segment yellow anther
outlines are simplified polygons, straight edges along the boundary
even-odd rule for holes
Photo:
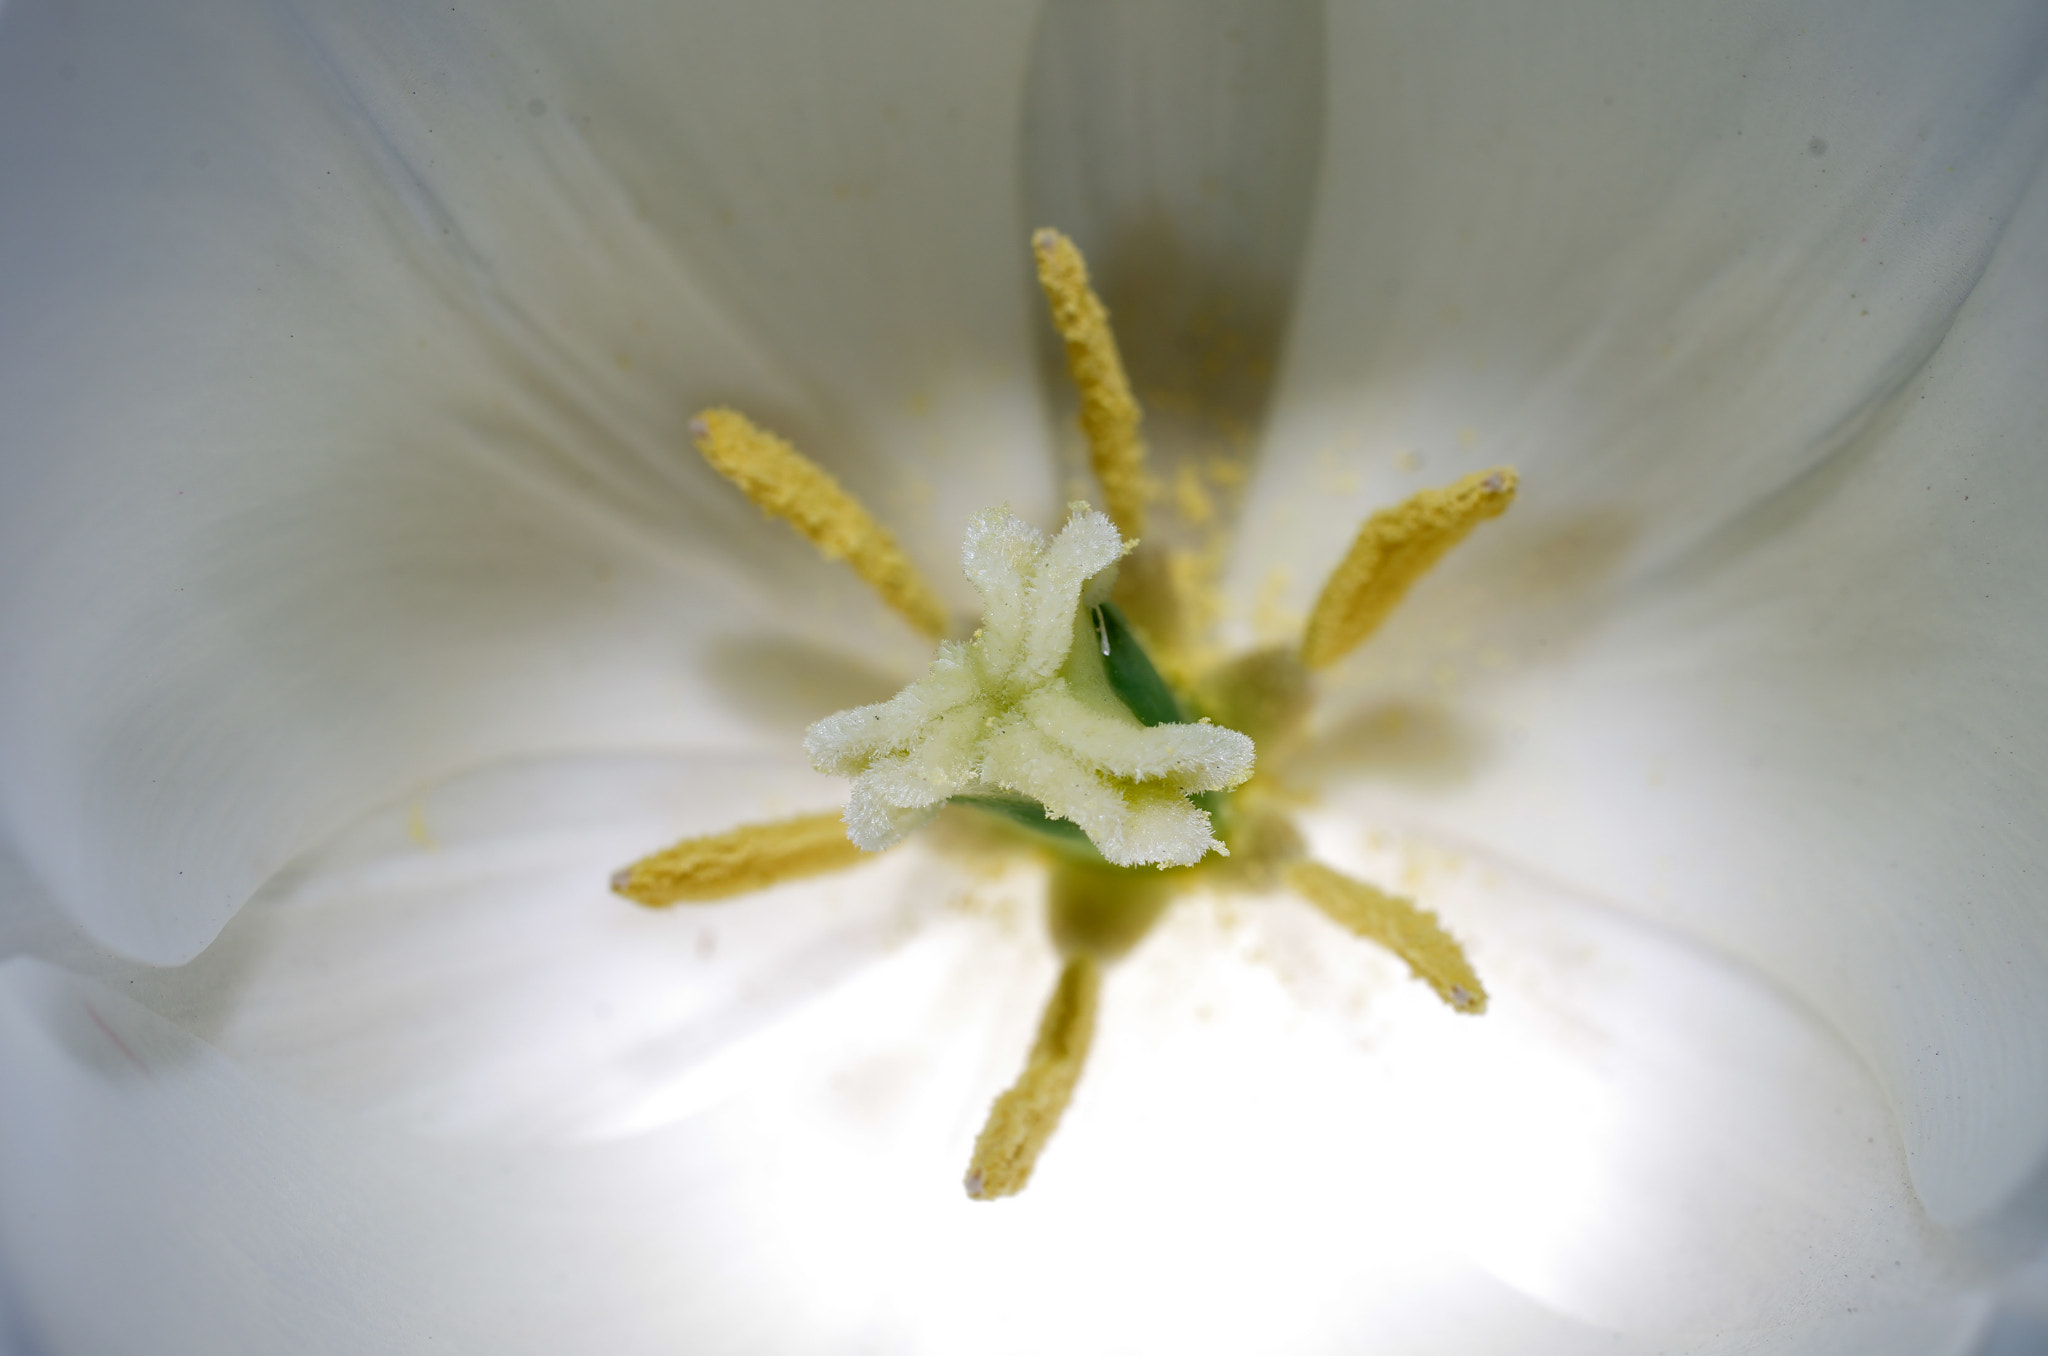
[[[844,560],[892,609],[929,637],[940,638],[948,631],[948,614],[941,600],[885,528],[827,472],[794,449],[787,441],[761,430],[736,411],[711,408],[699,414],[689,427],[697,446],[709,463],[766,513],[786,519],[829,560]]]
[[[1090,286],[1085,262],[1076,246],[1056,229],[1040,228],[1031,237],[1039,278],[1056,328],[1063,339],[1069,371],[1080,396],[1080,422],[1090,447],[1093,470],[1104,491],[1104,508],[1115,526],[1128,539],[1143,535],[1146,449],[1138,431],[1142,412],[1131,391],[1105,308]]]
[[[991,1199],[1017,1193],[1028,1183],[1036,1162],[1067,1107],[1083,1067],[1093,1036],[1100,989],[1100,967],[1094,959],[1081,955],[1068,960],[1045,1010],[1027,1066],[1015,1084],[998,1098],[977,1141],[965,1180],[966,1193],[974,1199]]]
[[[1517,478],[1513,468],[1502,467],[1469,475],[1445,488],[1424,490],[1400,505],[1374,513],[1361,528],[1346,557],[1329,576],[1305,629],[1301,653],[1303,663],[1312,669],[1331,665],[1364,640],[1399,603],[1411,586],[1481,521],[1502,514],[1515,497]]]
[[[1287,885],[1348,931],[1387,948],[1407,963],[1414,975],[1429,985],[1443,1001],[1460,1012],[1479,1014],[1487,1007],[1487,995],[1458,942],[1442,929],[1434,915],[1404,900],[1314,862],[1295,861],[1282,870]]]
[[[683,840],[616,873],[610,882],[614,892],[648,907],[714,900],[763,889],[790,880],[855,866],[866,854],[848,842],[839,812],[826,812],[764,824],[744,826],[719,834]]]

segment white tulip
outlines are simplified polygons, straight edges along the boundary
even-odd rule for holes
[[[0,954],[0,1245],[0,1349],[16,1352],[1959,1352],[2048,1333],[2048,478],[2048,12],[2037,4],[1425,3],[545,5],[80,1],[0,10]],[[977,612],[953,561],[977,512],[1056,528],[1082,468],[1024,243],[1048,223],[1090,250],[1146,400],[1183,559],[1215,571],[1215,635],[1240,648],[1292,634],[1361,519],[1427,485],[1512,463],[1522,494],[1329,677],[1301,756],[1303,835],[1322,861],[1411,892],[1467,944],[1492,1004],[1469,1018],[1288,894],[1188,896],[1107,979],[1092,1062],[1028,1193],[998,1204],[964,1199],[959,1170],[1059,968],[1038,916],[1041,881],[933,825],[873,862],[692,911],[640,911],[609,893],[611,872],[663,840],[841,804],[847,785],[810,768],[804,730],[916,680],[931,644],[734,492],[688,445],[695,412],[729,404],[785,432],[882,518],[959,617]]]

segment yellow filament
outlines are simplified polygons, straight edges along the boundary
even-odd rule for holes
[[[690,428],[699,450],[711,464],[766,513],[786,519],[829,560],[844,560],[891,608],[925,634],[938,639],[948,630],[948,615],[942,602],[884,527],[827,472],[794,449],[787,441],[761,430],[736,411],[710,408],[697,416]]]
[[[1348,553],[1328,579],[1306,625],[1301,650],[1302,662],[1310,668],[1328,667],[1360,643],[1392,612],[1412,585],[1481,521],[1502,514],[1514,498],[1518,480],[1513,469],[1502,467],[1469,475],[1449,486],[1422,491],[1400,505],[1374,513],[1361,528]]]
[[[1488,998],[1461,947],[1439,924],[1434,915],[1405,900],[1312,862],[1295,861],[1283,869],[1285,883],[1351,933],[1380,944],[1398,956],[1449,1005],[1460,1012],[1478,1014],[1485,1010]]]
[[[1100,989],[1100,964],[1085,955],[1068,960],[1045,1010],[1027,1066],[1014,1085],[997,1099],[978,1138],[964,1183],[969,1197],[987,1200],[1017,1193],[1028,1183],[1037,1159],[1050,1138],[1070,1100],[1092,1041]]]
[[[1142,411],[1132,394],[1104,306],[1090,286],[1085,263],[1077,247],[1056,229],[1040,228],[1031,237],[1039,280],[1048,302],[1054,324],[1063,339],[1069,371],[1079,393],[1081,425],[1090,446],[1093,470],[1104,491],[1106,513],[1124,537],[1135,539],[1143,534],[1146,448],[1137,431]]]
[[[849,842],[839,813],[828,812],[757,825],[744,826],[719,834],[685,840],[641,860],[615,874],[610,884],[618,894],[648,907],[713,900],[762,889],[792,879],[839,870],[856,864],[866,854]]]

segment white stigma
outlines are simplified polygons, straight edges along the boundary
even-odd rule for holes
[[[942,643],[928,673],[891,700],[838,713],[812,726],[804,744],[817,771],[855,778],[845,817],[850,841],[869,851],[891,846],[928,819],[952,795],[1010,793],[1029,797],[1082,829],[1106,860],[1118,865],[1190,866],[1212,850],[1222,852],[1207,813],[1187,800],[1188,793],[1232,788],[1251,776],[1253,742],[1241,733],[1208,723],[1143,725],[1116,696],[1096,648],[1095,607],[1107,597],[1126,546],[1106,515],[1074,503],[1067,523],[1051,541],[1001,508],[976,515],[963,543],[963,569],[984,600],[984,622],[971,641]]]

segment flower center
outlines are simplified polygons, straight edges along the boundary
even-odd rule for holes
[[[1019,795],[1079,828],[1105,860],[1118,866],[1191,866],[1211,851],[1228,852],[1212,834],[1211,818],[1187,797],[1240,786],[1253,772],[1254,745],[1244,734],[1208,723],[1146,722],[1118,691],[1108,659],[1120,659],[1125,689],[1171,702],[1148,661],[1119,620],[1120,645],[1109,643],[1108,594],[1127,546],[1107,517],[1076,503],[1064,528],[1049,541],[1003,509],[984,512],[968,527],[962,568],[984,598],[984,621],[968,642],[942,642],[928,674],[892,700],[839,713],[812,726],[805,745],[817,770],[855,779],[846,817],[849,839],[868,851],[891,847],[956,795],[979,801]],[[1133,680],[1133,672],[1151,674],[1150,684]]]
[[[1417,905],[1307,859],[1301,837],[1254,776],[1255,739],[1282,746],[1307,716],[1315,670],[1329,667],[1367,638],[1423,574],[1482,521],[1505,511],[1517,488],[1511,468],[1485,470],[1371,515],[1323,588],[1297,648],[1255,651],[1193,675],[1176,691],[1151,660],[1143,632],[1172,639],[1183,631],[1186,587],[1137,552],[1150,489],[1139,409],[1079,251],[1055,230],[1033,234],[1039,276],[1081,400],[1080,419],[1108,513],[1077,503],[1050,538],[1000,507],[978,514],[966,529],[961,568],[982,598],[982,622],[967,639],[953,639],[940,597],[880,523],[822,468],[733,410],[706,410],[691,426],[703,456],[764,511],[787,520],[829,559],[844,562],[908,623],[940,642],[927,673],[890,700],[833,714],[810,727],[804,746],[815,768],[853,781],[844,815],[813,815],[686,840],[618,872],[613,889],[650,908],[723,899],[799,877],[842,869],[898,843],[949,805],[998,817],[1042,848],[1049,873],[1048,929],[1064,963],[1022,1074],[991,1108],[965,1177],[968,1195],[986,1199],[1022,1190],[1058,1123],[1086,1063],[1105,968],[1138,944],[1178,892],[1196,876],[1222,888],[1285,886],[1349,932],[1392,950],[1456,1012],[1483,1013],[1487,994],[1457,941]]]

